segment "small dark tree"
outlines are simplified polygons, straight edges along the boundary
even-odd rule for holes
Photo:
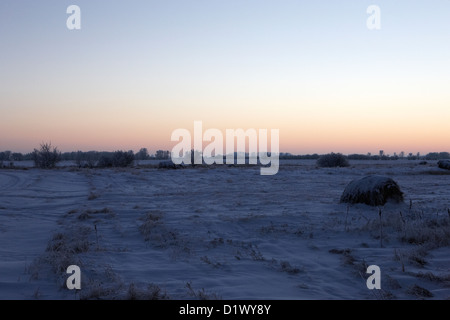
[[[332,153],[330,154],[322,155],[317,161],[317,165],[320,167],[348,167],[349,165],[349,161],[348,163],[347,157],[339,153]]]
[[[115,151],[115,152],[102,155],[99,160],[97,164],[97,167],[126,167],[131,165],[135,159],[133,151]]]
[[[92,168],[95,166],[96,158],[95,152],[85,152],[79,151],[75,153],[75,161],[77,166],[81,168],[81,167],[86,168]]]
[[[126,167],[132,164],[135,158],[134,155],[133,151],[127,151],[129,152],[121,151],[117,151],[113,153],[112,160],[112,166],[115,167]]]
[[[162,160],[166,160],[170,158],[170,151],[159,150],[157,151],[156,152],[156,156],[155,154],[156,159]]]
[[[23,161],[24,157],[22,153],[13,153],[12,156],[12,160],[15,161]]]
[[[440,152],[439,155],[439,159],[450,159],[450,153],[448,152]]]
[[[12,152],[10,151],[4,151],[4,158],[3,160],[7,161],[11,161],[12,159],[11,160]]]
[[[135,155],[136,160],[148,160],[149,158],[149,154],[147,148],[141,148],[139,152]]]
[[[99,159],[97,163],[97,167],[104,168],[108,167],[112,167],[113,166],[112,157],[106,156],[107,155],[102,155]]]
[[[33,160],[36,167],[46,169],[54,168],[61,159],[61,153],[56,147],[52,147],[51,143],[42,143],[39,150],[34,148],[33,156]]]

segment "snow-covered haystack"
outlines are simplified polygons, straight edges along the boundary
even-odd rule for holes
[[[176,169],[185,167],[183,165],[179,165],[175,164],[172,160],[167,160],[169,161],[163,161],[159,162],[158,168],[163,169]]]
[[[442,169],[445,169],[450,170],[450,160],[441,160],[439,161],[438,162],[438,167]]]
[[[371,175],[351,182],[348,185],[345,189],[341,197],[340,202],[347,203],[363,203],[372,206],[384,205],[389,201],[398,202],[403,202],[403,193],[396,182],[391,178],[384,176]]]

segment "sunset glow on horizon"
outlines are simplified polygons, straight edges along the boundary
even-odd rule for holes
[[[150,153],[160,149],[169,150],[176,144],[170,140],[172,131],[179,128],[193,129],[194,121],[202,121],[205,129],[280,129],[280,151],[296,154],[339,152],[346,154],[384,151],[388,154],[450,151],[450,38],[449,1],[439,0],[431,4],[424,1],[375,1],[381,9],[381,30],[367,30],[367,8],[373,1],[308,1],[205,1],[136,1],[132,2],[88,1],[19,1],[5,0],[0,3],[1,48],[0,53],[0,151],[30,152],[41,143],[50,141],[63,152],[96,150],[101,151],[149,149]],[[66,7],[76,3],[81,9],[81,30],[68,30]]]

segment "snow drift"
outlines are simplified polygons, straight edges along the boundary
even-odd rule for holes
[[[384,205],[388,201],[398,202],[403,202],[403,193],[397,183],[391,178],[384,176],[371,175],[357,180],[353,180],[345,189],[340,200],[341,203],[363,203],[372,206]]]

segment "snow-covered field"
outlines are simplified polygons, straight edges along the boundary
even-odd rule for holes
[[[0,169],[0,299],[9,299],[309,299],[450,299],[450,171],[438,169],[434,160],[423,166],[415,161],[351,161],[350,168],[317,168],[314,161],[282,161],[279,173],[274,176],[260,176],[258,167],[229,167],[225,166],[163,170],[144,166],[124,169],[80,169],[73,167],[60,167],[54,170],[43,170],[31,168]],[[369,174],[387,175],[397,181],[405,196],[405,204],[388,204],[381,208],[360,205],[348,206],[338,201],[348,182]],[[80,266],[82,275],[81,291],[66,289],[66,268],[72,264]],[[378,265],[381,269],[381,290],[369,290],[366,285],[366,270],[368,265]]]

